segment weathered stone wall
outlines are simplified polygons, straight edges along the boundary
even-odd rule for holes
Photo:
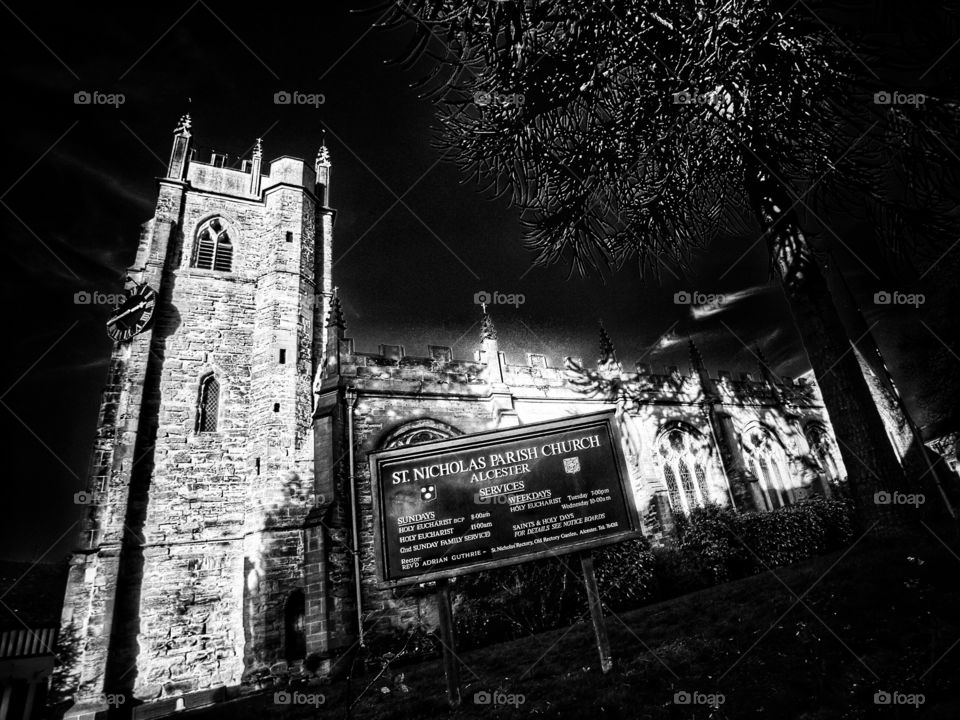
[[[178,265],[170,279],[170,301],[157,311],[156,328],[164,336],[157,438],[153,452],[154,467],[144,527],[143,589],[141,599],[135,696],[146,699],[239,682],[243,660],[237,648],[243,635],[237,612],[242,606],[242,569],[239,565],[251,468],[248,445],[250,427],[249,406],[256,281],[263,216],[258,204],[187,192],[180,221],[182,248]],[[190,268],[198,224],[214,215],[222,216],[235,246],[231,273]],[[196,433],[196,414],[201,378],[212,372],[220,386],[217,432]],[[207,566],[197,566],[196,558],[207,558]]]
[[[138,571],[128,569],[129,524],[139,511],[136,477],[139,468],[142,472],[145,449],[151,446],[155,425],[144,410],[152,403],[155,392],[155,333],[152,329],[113,349],[107,386],[102,397],[100,420],[86,486],[85,518],[71,565],[64,601],[61,637],[74,639],[71,665],[59,669],[54,680],[58,694],[73,695],[75,716],[103,709],[102,694],[106,691],[111,665],[129,667],[132,642],[136,632],[131,620],[118,618],[116,608],[128,608],[136,599],[140,590],[127,587],[126,578],[137,578]],[[180,209],[178,186],[161,181],[155,218],[143,226],[131,275],[158,288],[168,267],[167,252],[176,237],[175,218]]]
[[[286,661],[284,608],[295,592],[304,590],[303,561],[305,551],[301,529],[308,512],[314,505],[311,383],[309,373],[313,363],[315,305],[317,298],[314,269],[317,210],[314,201],[299,188],[281,186],[266,190],[266,205],[257,280],[252,348],[252,387],[248,404],[251,415],[250,445],[260,469],[250,488],[247,529],[249,533],[245,563],[244,625],[247,629],[245,674]],[[274,161],[270,176],[279,164],[290,174],[291,160]]]
[[[439,397],[427,398],[410,395],[370,394],[360,391],[355,418],[357,426],[358,463],[356,477],[361,524],[362,593],[366,631],[372,634],[389,631],[391,627],[409,628],[418,626],[435,627],[437,620],[432,594],[425,594],[414,585],[394,590],[377,590],[373,545],[372,502],[370,467],[366,459],[367,453],[377,448],[384,438],[404,425],[421,418],[428,418],[441,426],[450,426],[458,435],[490,430],[495,417],[488,401],[481,398],[461,397]]]
[[[189,163],[187,179],[194,188],[235,196],[249,195],[255,197],[250,191],[251,187],[251,178],[249,172],[215,166],[199,162]]]
[[[329,251],[315,253],[316,238],[328,238],[331,211],[317,207],[312,170],[294,158],[282,158],[272,166],[268,191],[253,195],[248,173],[192,163],[185,184],[175,178],[161,182],[155,219],[145,226],[132,274],[160,292],[152,329],[116,349],[103,398],[89,486],[103,495],[101,504],[92,506],[86,537],[89,550],[74,557],[63,619],[83,641],[78,663],[62,673],[64,685],[78,687],[75,698],[96,706],[96,696],[109,689],[132,693],[131,703],[240,684],[245,676],[286,659],[285,607],[293,592],[304,589],[305,517],[314,504],[311,372],[319,363],[317,318],[325,303],[319,288],[329,284]],[[198,226],[213,217],[220,217],[232,239],[233,259],[229,273],[192,268]],[[217,426],[214,432],[196,431],[200,380],[211,372],[219,383]],[[326,593],[324,578],[314,574],[311,592]],[[312,557],[321,563],[325,548],[314,543]]]
[[[356,468],[362,565],[361,590],[365,631],[371,638],[414,627],[435,628],[437,620],[431,590],[414,586],[388,590],[377,589],[373,544],[371,479],[367,453],[390,446],[404,428],[432,428],[447,436],[499,428],[503,400],[483,363],[445,359],[443,348],[431,358],[406,356],[398,346],[383,346],[379,354],[354,352],[352,340],[340,342],[340,383],[356,388],[358,396],[354,417]],[[499,358],[509,406],[523,425],[608,409],[617,409],[632,488],[645,533],[654,543],[668,541],[672,524],[663,472],[654,449],[662,432],[678,424],[698,435],[706,448],[707,487],[712,502],[729,504],[730,490],[711,424],[704,408],[704,393],[697,374],[683,375],[674,367],[659,375],[644,367],[630,374],[615,364],[593,370],[555,368],[538,359],[525,366],[507,364],[500,353],[488,353]],[[731,416],[737,432],[742,433],[754,425],[762,425],[782,443],[792,472],[799,471],[799,457],[809,452],[802,428],[809,421],[828,423],[821,401],[811,390],[790,380],[781,380],[776,387],[747,375],[736,381],[723,372],[715,381],[725,411]],[[342,511],[331,535],[330,570],[343,580],[352,573],[348,510]],[[338,633],[354,633],[355,590],[331,599],[343,612]],[[342,501],[349,489],[343,485],[339,495]]]

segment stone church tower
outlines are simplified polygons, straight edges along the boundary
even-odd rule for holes
[[[244,674],[307,652],[325,654],[326,635],[317,601],[304,598],[307,555],[324,541],[312,510],[319,494],[315,486],[312,384],[326,341],[334,212],[328,205],[330,162],[324,146],[313,167],[293,157],[280,157],[263,167],[260,141],[239,169],[227,167],[223,155],[202,159],[192,145],[189,115],[176,128],[166,177],[160,178],[155,216],[143,228],[128,283],[148,285],[158,293],[152,324],[113,349],[89,476],[88,506],[81,543],[73,555],[63,613],[63,631],[74,649],[61,681],[77,690],[67,718],[101,718],[121,694],[127,706],[164,697],[169,711],[213,702],[225,687],[238,686]],[[312,598],[324,597],[323,578],[315,567]]]

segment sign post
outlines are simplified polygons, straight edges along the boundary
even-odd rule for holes
[[[456,639],[451,606],[449,582],[445,577],[436,581],[436,594],[438,605],[441,634],[441,640],[443,647],[443,664],[446,680],[448,700],[452,708],[459,707],[461,701],[459,675],[456,653]]]
[[[385,588],[436,581],[448,692],[452,707],[460,703],[448,578],[564,554],[579,553],[603,672],[609,672],[612,661],[591,554],[592,549],[641,536],[641,527],[613,410],[374,452],[369,455],[372,478],[374,542],[378,587]]]
[[[580,556],[589,607],[599,653],[601,670],[605,674],[611,670],[613,664],[602,605],[596,581],[592,553],[588,551],[582,551]]]

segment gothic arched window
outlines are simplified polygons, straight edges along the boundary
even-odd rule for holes
[[[202,224],[198,230],[196,240],[192,266],[201,269],[210,269],[223,272],[228,272],[232,271],[233,253],[233,246],[230,233],[223,220],[219,216],[208,220]]]
[[[770,460],[766,454],[758,454],[755,460],[755,466],[762,490],[770,509],[774,509],[783,506],[783,502],[780,491],[780,487],[774,480]]]
[[[835,448],[825,428],[817,424],[810,424],[805,430],[805,435],[813,457],[819,466],[827,482],[832,484],[841,481],[841,473],[836,458]]]
[[[199,387],[196,420],[196,432],[216,432],[218,420],[220,386],[213,373],[206,375],[201,381]]]
[[[682,501],[678,483],[672,465],[668,464],[663,465],[664,480],[668,490],[668,495],[672,508],[681,512],[684,506]]]
[[[673,427],[662,434],[657,442],[656,457],[661,467],[670,502],[675,512],[688,513],[696,507],[700,507],[712,501],[708,483],[707,448],[701,436],[693,430],[681,427]]]
[[[758,480],[766,508],[770,510],[790,504],[794,501],[785,451],[777,439],[765,428],[755,427],[747,433],[744,443],[748,455],[747,460]]]

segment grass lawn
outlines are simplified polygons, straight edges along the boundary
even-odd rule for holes
[[[493,717],[614,718],[960,718],[960,545],[950,529],[924,529],[895,541],[869,536],[845,551],[607,618],[615,666],[608,675],[601,674],[589,616],[574,626],[460,654],[463,703],[456,711],[448,707],[440,660],[398,667],[393,677],[355,677],[348,696],[354,698],[367,687],[348,717],[366,720]],[[316,689],[325,699],[317,708],[275,705],[272,693],[246,698],[197,714],[202,717],[254,718],[347,717],[347,683],[340,681]],[[682,693],[723,696],[719,706],[675,703],[675,693]],[[500,692],[499,703],[475,704],[475,692]],[[877,705],[875,693],[891,693],[892,705]]]

